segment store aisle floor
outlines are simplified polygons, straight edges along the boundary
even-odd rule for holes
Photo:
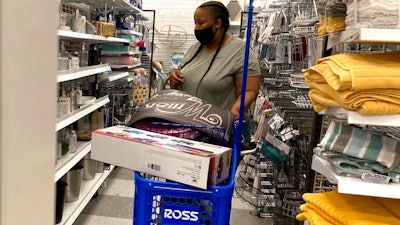
[[[133,171],[119,167],[112,171],[106,182],[106,187],[99,190],[99,194],[96,198],[92,198],[81,214],[74,223],[74,225],[133,225],[133,206],[134,190]],[[256,210],[239,198],[234,196],[232,200],[231,218],[230,225],[268,225],[270,224],[267,219],[252,215]]]

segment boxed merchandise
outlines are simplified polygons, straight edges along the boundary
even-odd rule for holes
[[[180,138],[138,129],[124,126],[115,126],[97,130],[92,133],[92,150],[91,157],[96,160],[108,163],[170,180],[199,188],[206,189],[221,182],[228,178],[229,174],[232,150],[231,148]]]
[[[114,37],[115,35],[115,25],[112,23],[103,22],[97,21],[91,21],[91,23],[96,27],[97,33],[95,34],[107,37]]]
[[[113,44],[102,44],[102,53],[106,53],[108,51],[133,51],[134,49],[129,46],[125,45]]]

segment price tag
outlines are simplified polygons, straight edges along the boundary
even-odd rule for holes
[[[391,178],[388,176],[380,174],[374,173],[363,173],[361,178],[365,181],[367,182],[383,184],[388,184]]]
[[[284,123],[284,119],[280,116],[277,114],[276,114],[268,121],[268,125],[269,125],[271,129],[275,130],[280,128]]]
[[[282,129],[279,136],[282,138],[282,141],[286,141],[289,140],[295,136],[298,136],[299,135],[299,131],[297,130],[295,130],[291,127],[287,127],[283,129]]]

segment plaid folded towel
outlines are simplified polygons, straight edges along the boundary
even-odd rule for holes
[[[332,120],[325,134],[320,143],[321,147],[326,150],[336,152],[358,158],[377,162],[388,168],[389,172],[396,168],[398,168],[400,164],[400,143],[396,140],[392,138],[360,129],[360,128],[342,124]]]

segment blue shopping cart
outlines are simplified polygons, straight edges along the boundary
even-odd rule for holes
[[[134,224],[135,225],[176,225],[180,224],[191,225],[228,225],[230,218],[231,204],[234,188],[234,180],[238,156],[238,150],[234,146],[232,154],[231,164],[229,178],[223,182],[206,190],[201,189],[178,183],[169,181],[160,181],[150,178],[139,172],[135,172]],[[224,144],[218,137],[224,139],[224,135],[225,129],[218,127],[201,126],[159,123],[155,123],[150,127],[150,131],[166,134],[169,132],[174,136],[182,137],[194,140],[198,139],[202,140],[206,140],[210,143]],[[196,132],[188,132],[187,128],[200,131],[201,136]],[[186,132],[179,134],[175,130],[183,130]],[[192,136],[187,135],[188,133],[197,134]]]

